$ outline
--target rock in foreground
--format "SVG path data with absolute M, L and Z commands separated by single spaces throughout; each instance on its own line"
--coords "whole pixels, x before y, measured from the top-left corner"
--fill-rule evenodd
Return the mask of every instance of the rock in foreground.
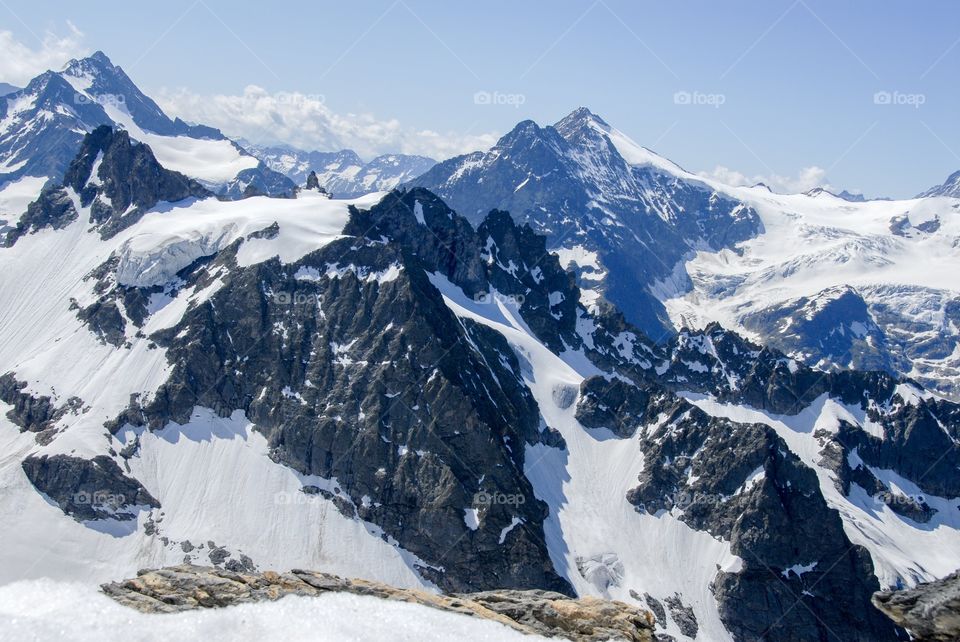
M 330 574 L 299 570 L 287 572 L 237 573 L 220 569 L 187 565 L 141 571 L 137 578 L 103 585 L 103 592 L 121 604 L 149 613 L 169 613 L 255 602 L 272 601 L 289 595 L 314 596 L 329 592 L 343 592 L 417 604 L 498 622 L 521 632 L 578 641 L 611 640 L 648 641 L 652 639 L 652 615 L 621 602 L 592 598 L 572 599 L 559 593 L 537 590 L 507 590 L 445 596 L 412 589 L 401 589 L 371 581 L 341 578 Z
M 873 597 L 873 603 L 898 625 L 908 630 L 916 642 L 954 642 L 960 639 L 960 570 L 943 579 L 920 585 L 908 590 L 878 592 Z

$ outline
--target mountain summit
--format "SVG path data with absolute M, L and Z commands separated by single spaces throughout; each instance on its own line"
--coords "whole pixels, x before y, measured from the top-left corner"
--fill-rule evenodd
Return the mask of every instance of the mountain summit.
M 41 177 L 60 181 L 86 133 L 104 125 L 125 128 L 133 139 L 150 145 L 158 160 L 166 167 L 198 180 L 207 188 L 226 198 L 240 198 L 252 184 L 258 192 L 281 196 L 293 194 L 294 183 L 271 170 L 216 129 L 200 125 L 190 125 L 179 119 L 170 119 L 157 104 L 137 87 L 120 66 L 115 66 L 103 52 L 98 51 L 87 58 L 70 60 L 61 72 L 47 71 L 33 79 L 26 87 L 4 97 L 0 102 L 0 120 L 4 125 L 0 130 L 0 186 L 23 177 Z
M 601 296 L 618 307 L 651 336 L 663 338 L 673 333 L 673 327 L 655 294 L 659 283 L 684 278 L 681 260 L 697 247 L 723 249 L 756 234 L 761 228 L 757 214 L 741 202 L 722 193 L 675 164 L 638 145 L 583 106 L 551 126 L 541 127 L 532 121 L 521 121 L 488 152 L 476 152 L 444 161 L 410 183 L 433 190 L 474 223 L 492 209 L 507 209 L 515 218 L 547 236 L 549 249 L 559 254 L 565 266 L 572 267 L 591 301 L 599 301 Z

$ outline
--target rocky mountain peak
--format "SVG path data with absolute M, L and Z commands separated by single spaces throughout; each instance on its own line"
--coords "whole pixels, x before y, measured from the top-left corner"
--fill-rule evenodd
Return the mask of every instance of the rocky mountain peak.
M 80 77 L 91 74 L 96 75 L 102 75 L 108 73 L 122 72 L 119 67 L 115 66 L 106 54 L 99 50 L 89 56 L 84 58 L 76 59 L 72 59 L 64 66 L 63 73 L 70 76 L 76 77 Z
M 78 194 L 82 207 L 90 207 L 91 221 L 97 225 L 103 238 L 108 238 L 138 221 L 144 213 L 161 201 L 174 202 L 190 197 L 205 198 L 213 195 L 197 182 L 181 174 L 162 167 L 148 146 L 133 141 L 125 130 L 102 124 L 83 138 L 78 154 L 69 165 L 61 184 L 51 184 L 45 187 L 37 200 L 31 203 L 16 227 L 6 235 L 5 244 L 11 245 L 24 234 L 48 227 L 60 228 L 78 217 L 67 188 Z
M 582 131 L 586 128 L 610 131 L 610 126 L 604 119 L 590 111 L 587 107 L 580 107 L 575 110 L 556 123 L 553 127 L 559 131 L 564 138 L 568 138 L 575 132 Z
M 946 180 L 941 184 L 930 188 L 917 196 L 919 198 L 941 196 L 960 198 L 960 169 L 948 176 Z

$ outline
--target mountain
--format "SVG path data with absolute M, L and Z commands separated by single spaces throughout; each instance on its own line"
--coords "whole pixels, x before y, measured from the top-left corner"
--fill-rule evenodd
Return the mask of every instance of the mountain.
M 268 168 L 214 128 L 187 124 L 179 119 L 170 120 L 151 98 L 142 93 L 121 68 L 115 65 L 100 51 L 87 58 L 71 60 L 61 72 L 48 71 L 35 78 L 24 88 L 5 96 L 0 102 L 0 187 L 27 177 L 60 179 L 76 154 L 84 134 L 102 125 L 123 126 L 135 140 L 149 144 L 153 152 L 167 167 L 200 181 L 205 187 L 227 198 L 241 198 L 249 185 L 271 195 L 284 196 L 292 193 L 295 184 Z
M 0 96 L 4 96 L 15 92 L 20 90 L 20 88 L 9 84 L 4 82 L 0 82 Z
M 634 142 L 594 114 L 581 107 L 553 126 L 542 127 L 524 120 L 490 150 L 446 160 L 409 184 L 430 188 L 476 224 L 490 209 L 503 208 L 547 237 L 550 250 L 575 271 L 591 305 L 603 296 L 650 336 L 662 339 L 685 327 L 701 328 L 716 320 L 820 369 L 881 368 L 892 374 L 912 377 L 942 394 L 960 399 L 960 291 L 950 276 L 956 270 L 953 242 L 959 231 L 958 202 L 925 198 L 903 201 L 872 199 L 817 188 L 805 194 L 775 194 L 765 186 L 735 187 L 695 175 Z M 860 298 L 849 319 L 836 311 Z M 825 304 L 850 287 L 855 291 L 837 304 Z
M 929 198 L 851 202 L 824 192 L 814 195 L 783 195 L 747 188 L 724 188 L 758 212 L 765 232 L 736 246 L 735 251 L 701 251 L 684 264 L 690 284 L 663 293 L 663 300 L 676 324 L 699 328 L 714 320 L 729 328 L 738 328 L 767 345 L 775 346 L 809 365 L 828 370 L 851 368 L 882 368 L 888 372 L 912 378 L 948 397 L 960 399 L 960 290 L 951 275 L 955 270 L 955 240 L 960 231 L 960 200 L 949 198 Z
M 476 224 L 492 209 L 504 209 L 548 238 L 548 247 L 577 272 L 579 283 L 595 302 L 602 297 L 620 308 L 629 320 L 654 337 L 665 338 L 675 331 L 656 293 L 679 277 L 675 267 L 699 248 L 723 249 L 762 231 L 757 213 L 737 200 L 728 197 L 663 158 L 638 145 L 585 108 L 580 108 L 553 126 L 541 127 L 529 120 L 520 123 L 488 152 L 476 152 L 444 161 L 408 184 L 429 188 Z
M 822 187 L 817 187 L 803 193 L 808 196 L 815 197 L 824 194 L 847 201 L 854 202 L 864 202 L 868 200 L 863 194 L 857 193 L 852 193 L 846 190 L 836 193 L 830 191 Z M 888 199 L 874 199 L 877 200 L 890 200 Z
M 919 194 L 917 198 L 935 197 L 943 197 L 960 198 L 960 170 L 950 175 L 942 184 L 932 187 L 924 192 Z
M 388 191 L 403 183 L 418 177 L 436 164 L 435 160 L 422 156 L 398 154 L 381 155 L 365 164 L 353 150 L 346 149 L 336 152 L 304 151 L 288 146 L 258 146 L 245 141 L 240 141 L 243 146 L 272 169 L 285 175 L 298 184 L 303 184 L 311 171 L 316 171 L 321 186 L 337 197 L 352 198 L 377 191 Z
M 658 633 L 680 640 L 897 640 L 899 631 L 870 603 L 875 591 L 945 577 L 960 564 L 960 406 L 883 371 L 819 371 L 712 323 L 655 342 L 613 305 L 599 305 L 549 249 L 548 238 L 503 210 L 488 211 L 475 226 L 425 187 L 343 201 L 306 189 L 287 199 L 254 196 L 238 201 L 218 200 L 125 132 L 102 127 L 85 136 L 60 185 L 50 183 L 0 250 L 0 269 L 16 287 L 0 289 L 0 435 L 5 455 L 0 461 L 0 581 L 41 577 L 88 582 L 117 581 L 142 569 L 193 562 L 237 572 L 305 568 L 451 594 L 517 588 L 615 599 L 650 611 Z M 675 208 L 656 230 L 714 230 Z M 548 129 L 533 141 L 536 147 L 566 139 Z M 675 183 L 674 194 L 701 188 Z

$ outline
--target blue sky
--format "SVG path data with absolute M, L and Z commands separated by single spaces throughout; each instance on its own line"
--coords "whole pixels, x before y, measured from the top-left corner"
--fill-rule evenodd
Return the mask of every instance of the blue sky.
M 836 2 L 773 0 L 746 2 L 499 1 L 475 3 L 406 0 L 298 3 L 278 10 L 275 3 L 247 3 L 206 0 L 142 4 L 104 1 L 81 6 L 74 2 L 2 0 L 0 15 L 3 48 L 29 53 L 0 62 L 0 80 L 17 81 L 25 69 L 69 53 L 102 49 L 167 109 L 264 143 L 276 138 L 311 147 L 350 145 L 366 156 L 385 151 L 422 152 L 440 156 L 486 144 L 524 118 L 547 124 L 584 104 L 636 140 L 688 168 L 742 181 L 764 178 L 790 190 L 816 181 L 873 195 L 911 196 L 960 168 L 960 130 L 957 126 L 960 4 L 953 2 Z M 495 97 L 488 105 L 475 102 L 477 91 Z

